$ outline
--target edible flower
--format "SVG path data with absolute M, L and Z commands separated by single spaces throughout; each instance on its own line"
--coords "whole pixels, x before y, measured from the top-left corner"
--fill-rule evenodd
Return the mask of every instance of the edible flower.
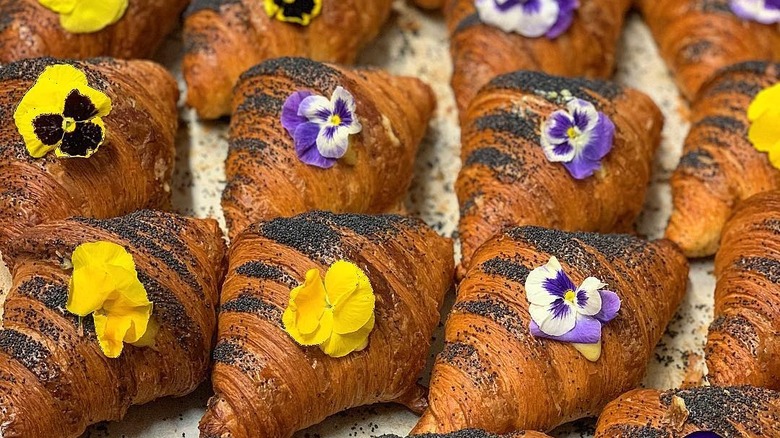
M 550 39 L 556 38 L 568 30 L 573 21 L 575 11 L 579 6 L 579 2 L 575 0 L 475 0 L 475 6 L 481 21 L 485 23 L 496 27 L 506 32 L 513 32 L 528 37 L 534 38 L 543 36 Z
M 305 346 L 318 345 L 325 354 L 338 358 L 363 349 L 368 345 L 369 336 L 374 327 L 375 321 L 374 309 L 375 299 L 371 283 L 365 273 L 355 264 L 341 260 L 331 265 L 326 274 L 323 282 L 318 269 L 312 269 L 307 272 L 305 282 L 291 291 L 288 306 L 283 315 L 283 322 L 286 332 L 299 344 Z
M 748 108 L 748 118 L 751 123 L 748 133 L 749 140 L 758 151 L 768 153 L 770 162 L 775 168 L 780 169 L 780 82 L 765 89 L 758 93 Z
M 621 305 L 621 301 L 616 293 L 602 289 L 607 286 L 595 277 L 587 277 L 578 288 L 564 271 L 557 258 L 552 256 L 546 265 L 535 269 L 528 275 L 525 286 L 531 318 L 530 331 L 532 336 L 570 343 L 590 361 L 597 361 L 601 353 L 601 327 L 616 317 Z
M 111 111 L 112 104 L 110 98 L 102 92 L 90 87 L 86 75 L 74 66 L 66 64 L 59 64 L 47 67 L 24 96 L 15 111 L 14 118 L 17 129 L 24 141 L 29 154 L 35 158 L 41 158 L 54 149 L 56 157 L 89 157 L 96 152 L 105 139 L 106 131 L 102 117 L 107 116 Z
M 721 435 L 717 434 L 716 432 L 708 431 L 699 431 L 688 434 L 683 438 L 722 438 Z
M 730 0 L 730 8 L 734 14 L 743 19 L 753 21 L 764 24 L 771 24 L 780 23 L 780 0 Z
M 60 15 L 60 24 L 67 31 L 71 33 L 90 33 L 98 31 L 120 20 L 124 15 L 128 6 L 128 0 L 39 0 L 40 5 Z
M 322 0 L 264 0 L 264 7 L 267 14 L 271 17 L 279 21 L 295 23 L 304 26 L 308 26 L 313 18 L 317 17 L 321 13 L 322 5 Z
M 293 138 L 296 152 L 300 160 L 307 164 L 322 168 L 329 168 L 335 165 L 337 160 L 345 156 L 349 147 L 349 136 L 362 132 L 362 127 L 355 113 L 356 107 L 354 97 L 342 87 L 338 86 L 329 100 L 324 96 L 315 95 L 309 91 L 297 91 L 288 97 L 283 106 L 281 121 L 283 126 Z
M 548 160 L 552 162 L 562 162 L 565 167 L 574 178 L 580 180 L 593 175 L 601 166 L 601 160 L 612 150 L 615 128 L 610 118 L 603 113 L 597 111 L 593 104 L 582 99 L 571 98 L 566 105 L 566 110 L 558 110 L 552 113 L 549 118 L 543 121 L 541 129 L 541 144 Z
M 156 323 L 151 319 L 153 304 L 148 299 L 146 290 L 138 278 L 133 258 L 122 246 L 106 241 L 98 241 L 79 245 L 72 254 L 73 273 L 69 283 L 68 298 L 66 308 L 69 312 L 81 317 L 93 315 L 97 338 L 102 351 L 108 358 L 117 358 L 122 353 L 124 342 L 140 347 L 153 345 L 157 329 Z

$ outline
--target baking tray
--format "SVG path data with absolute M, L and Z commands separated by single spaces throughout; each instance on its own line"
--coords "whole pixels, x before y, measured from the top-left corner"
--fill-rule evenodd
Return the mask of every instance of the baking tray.
M 432 86 L 438 98 L 438 108 L 417 158 L 414 180 L 407 201 L 409 212 L 419 216 L 443 235 L 456 237 L 458 206 L 453 186 L 459 167 L 459 131 L 454 100 L 449 84 L 451 70 L 446 29 L 441 15 L 420 11 L 399 0 L 394 6 L 394 13 L 379 38 L 366 49 L 359 61 L 361 65 L 378 66 L 396 74 L 419 77 Z M 666 116 L 662 145 L 655 160 L 654 172 L 645 207 L 638 224 L 639 233 L 650 238 L 661 237 L 670 212 L 671 198 L 668 180 L 678 160 L 688 125 L 684 118 L 688 108 L 680 97 L 658 53 L 647 28 L 637 14 L 631 14 L 621 40 L 616 80 L 622 84 L 640 89 L 651 96 Z M 192 111 L 183 107 L 185 89 L 180 72 L 182 46 L 180 34 L 170 37 L 156 59 L 177 75 L 182 93 L 181 125 L 177 140 L 177 159 L 173 188 L 173 205 L 178 212 L 189 215 L 217 218 L 224 229 L 224 220 L 220 206 L 220 195 L 225 184 L 224 163 L 227 153 L 227 121 L 200 123 Z M 714 284 L 711 259 L 692 262 L 688 294 L 656 350 L 643 385 L 663 389 L 679 386 L 700 363 L 708 325 L 711 320 Z M 199 435 L 197 427 L 211 393 L 210 382 L 206 382 L 191 395 L 179 399 L 168 398 L 130 409 L 123 422 L 95 424 L 83 437 L 172 437 L 193 438 Z M 400 406 L 379 405 L 354 409 L 334 416 L 319 425 L 298 433 L 295 437 L 366 437 L 390 433 L 405 435 L 416 423 L 417 417 Z M 591 437 L 595 420 L 587 419 L 559 428 L 551 434 L 556 437 Z M 441 323 L 427 368 L 420 380 L 426 383 L 433 356 L 441 349 Z M 450 295 L 444 314 L 453 300 Z

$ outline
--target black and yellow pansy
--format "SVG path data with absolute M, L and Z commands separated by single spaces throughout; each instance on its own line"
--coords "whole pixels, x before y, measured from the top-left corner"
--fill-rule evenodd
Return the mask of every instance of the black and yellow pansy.
M 322 0 L 264 0 L 264 5 L 266 13 L 271 17 L 280 21 L 296 23 L 305 26 L 309 25 L 312 19 L 316 17 L 320 14 L 322 7 Z
M 60 15 L 60 24 L 62 28 L 71 33 L 90 33 L 99 31 L 119 21 L 123 16 L 128 8 L 128 0 L 39 0 L 40 5 Z
M 33 86 L 23 97 L 14 114 L 15 124 L 25 143 L 27 150 L 33 158 L 40 158 L 54 150 L 57 157 L 89 157 L 96 152 L 105 139 L 106 129 L 102 118 L 110 114 L 112 105 L 110 98 L 104 93 L 89 86 L 87 77 L 82 71 L 71 65 L 65 64 L 48 66 L 39 77 Z

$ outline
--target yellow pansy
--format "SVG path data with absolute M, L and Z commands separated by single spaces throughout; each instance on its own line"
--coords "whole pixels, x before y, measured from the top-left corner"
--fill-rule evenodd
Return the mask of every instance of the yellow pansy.
M 110 98 L 105 94 L 89 86 L 86 75 L 80 70 L 68 64 L 58 64 L 47 67 L 24 96 L 15 111 L 14 118 L 17 129 L 24 141 L 28 152 L 35 158 L 39 158 L 54 150 L 57 157 L 88 157 L 96 152 L 105 139 L 106 129 L 102 118 L 110 114 L 112 105 Z
M 133 258 L 122 246 L 105 241 L 80 244 L 72 254 L 73 273 L 69 285 L 68 299 L 66 308 L 70 312 L 81 317 L 93 315 L 97 337 L 102 350 L 107 357 L 116 358 L 121 354 L 125 342 L 141 347 L 153 345 L 158 326 L 151 318 L 153 305 L 148 298 L 145 288 L 138 278 Z
M 780 84 L 776 84 L 761 91 L 751 103 L 748 109 L 748 118 L 751 124 L 748 134 L 748 138 L 755 148 L 759 151 L 768 153 L 771 164 L 776 168 L 780 169 Z
M 322 5 L 322 0 L 264 0 L 264 9 L 269 16 L 280 21 L 295 23 L 305 26 L 308 26 L 313 18 L 317 17 L 321 13 Z
M 128 4 L 128 0 L 39 0 L 40 4 L 56 13 L 60 14 L 60 23 L 63 28 L 69 32 L 74 33 L 90 33 L 98 31 L 120 20 L 127 10 Z
M 368 338 L 375 325 L 375 298 L 371 284 L 367 276 L 358 266 L 346 261 L 336 261 L 328 270 L 323 281 L 317 268 L 307 271 L 305 282 L 291 291 L 288 306 L 283 315 L 283 323 L 286 331 L 295 341 L 304 346 L 318 345 L 327 355 L 334 357 L 343 357 L 355 351 L 363 350 L 368 344 Z

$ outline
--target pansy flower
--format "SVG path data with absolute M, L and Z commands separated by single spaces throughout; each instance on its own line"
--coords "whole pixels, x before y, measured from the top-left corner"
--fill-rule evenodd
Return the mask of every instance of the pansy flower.
M 299 91 L 294 93 L 287 98 L 283 106 L 281 121 L 283 126 L 293 138 L 297 155 L 304 163 L 322 168 L 329 168 L 335 165 L 336 161 L 347 153 L 349 146 L 349 136 L 362 132 L 362 127 L 355 113 L 356 107 L 354 97 L 340 85 L 334 92 L 330 99 L 312 93 L 308 91 Z
M 684 438 L 723 438 L 718 433 L 710 431 L 698 431 L 686 435 Z
M 780 23 L 780 0 L 730 0 L 730 7 L 733 13 L 743 19 L 758 22 L 764 24 L 771 24 Z
M 316 17 L 320 14 L 322 7 L 322 0 L 264 0 L 264 7 L 267 14 L 271 17 L 280 21 L 296 23 L 305 26 L 309 25 L 312 19 Z
M 549 118 L 543 121 L 541 129 L 541 144 L 548 160 L 552 162 L 562 162 L 565 167 L 575 179 L 583 179 L 593 175 L 601 166 L 601 160 L 612 150 L 615 128 L 610 118 L 603 113 L 597 111 L 593 104 L 581 99 L 573 98 L 566 104 L 566 110 L 558 110 L 552 113 Z
M 73 271 L 69 284 L 68 297 L 66 309 L 81 318 L 93 314 L 96 335 L 103 353 L 110 358 L 120 357 L 125 342 L 139 347 L 152 345 L 157 331 L 157 325 L 151 318 L 153 305 L 149 300 L 145 288 L 138 278 L 133 258 L 122 246 L 105 241 L 80 244 L 74 251 L 71 259 Z
M 328 270 L 323 281 L 317 268 L 307 271 L 305 282 L 291 291 L 288 306 L 283 315 L 283 323 L 286 331 L 299 345 L 310 346 L 318 345 L 325 354 L 339 358 L 367 347 L 370 334 L 375 324 L 375 317 L 374 313 L 375 299 L 371 283 L 363 271 L 352 263 L 342 260 L 334 263 Z
M 527 298 L 530 303 L 529 312 L 531 316 L 530 331 L 533 336 L 571 343 L 591 361 L 599 360 L 600 352 L 601 331 L 602 325 L 612 320 L 618 313 L 621 303 L 619 297 L 613 292 L 603 289 L 607 286 L 595 277 L 587 277 L 578 288 L 565 272 L 556 257 L 551 257 L 546 265 L 535 269 L 528 275 L 525 284 Z
M 761 91 L 750 104 L 747 115 L 751 125 L 748 132 L 748 136 L 749 140 L 758 151 L 768 153 L 771 164 L 776 168 L 780 169 L 780 82 Z
M 54 150 L 58 157 L 88 157 L 96 152 L 105 139 L 106 129 L 102 118 L 111 112 L 111 99 L 105 94 L 89 86 L 86 75 L 80 70 L 68 64 L 59 64 L 46 67 L 33 86 L 23 97 L 14 114 L 15 124 L 25 143 L 27 149 L 31 156 L 39 158 Z
M 513 32 L 531 38 L 544 36 L 551 39 L 558 37 L 566 31 L 572 24 L 575 10 L 580 6 L 577 0 L 475 0 L 475 6 L 482 22 L 496 27 L 506 32 Z
M 40 4 L 45 7 L 60 15 L 60 24 L 67 31 L 73 33 L 90 33 L 98 31 L 120 20 L 127 10 L 128 4 L 128 0 L 39 0 Z

